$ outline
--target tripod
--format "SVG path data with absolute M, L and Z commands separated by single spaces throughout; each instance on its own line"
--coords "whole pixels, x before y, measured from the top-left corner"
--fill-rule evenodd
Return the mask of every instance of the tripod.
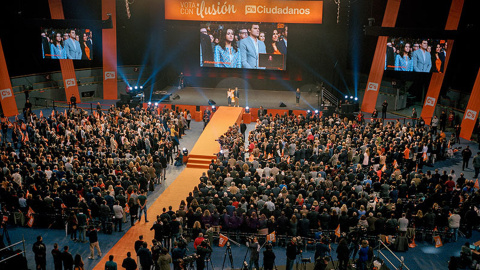
M 240 269 L 244 270 L 248 270 L 247 256 L 249 251 L 249 248 L 247 248 L 244 258 L 242 266 L 242 268 Z
M 212 261 L 211 258 L 211 253 L 208 253 L 205 258 L 205 269 L 208 270 L 214 270 L 214 266 Z
M 225 264 L 227 256 L 228 255 L 229 260 L 231 269 L 234 269 L 233 258 L 231 250 L 231 247 L 229 242 L 226 243 L 227 247 L 225 252 L 222 266 L 222 270 L 224 269 Z

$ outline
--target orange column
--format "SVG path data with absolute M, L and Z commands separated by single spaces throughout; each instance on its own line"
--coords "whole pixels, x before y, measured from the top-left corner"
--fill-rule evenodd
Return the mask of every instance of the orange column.
M 63 81 L 67 100 L 68 102 L 73 94 L 76 98 L 77 102 L 80 102 L 80 97 L 77 82 L 73 61 L 74 60 L 68 59 L 59 59 L 60 63 Z M 52 19 L 65 20 L 64 15 L 62 1 L 60 0 L 49 0 L 49 6 Z
M 0 38 L 0 89 L 1 103 L 3 111 L 4 116 L 8 117 L 13 116 L 18 114 L 18 109 L 16 103 L 15 96 L 13 92 L 9 75 L 3 50 L 3 47 Z
M 425 99 L 424 105 L 420 116 L 424 119 L 426 124 L 430 125 L 432 116 L 433 117 L 438 99 L 439 94 L 443 83 L 444 75 L 447 69 L 447 65 L 449 60 L 453 45 L 453 40 L 447 40 L 448 47 L 447 48 L 447 53 L 444 66 L 444 73 L 433 73 Z M 453 0 L 450 9 L 446 25 L 445 30 L 457 30 L 463 8 L 464 0 Z
M 375 108 L 383 75 L 385 66 L 386 46 L 388 37 L 384 36 L 380 36 L 378 39 L 376 49 L 372 63 L 367 85 L 362 102 L 361 111 L 371 113 Z M 387 4 L 382 24 L 382 27 L 394 27 L 395 25 L 401 0 L 389 0 Z
M 480 71 L 479 69 L 470 97 L 469 101 L 466 108 L 461 126 L 460 137 L 465 139 L 470 140 L 473 131 L 478 117 L 478 113 L 480 110 Z
M 109 29 L 102 29 L 103 42 L 102 46 L 103 50 L 103 70 L 104 74 L 103 79 L 103 98 L 112 100 L 118 98 L 117 93 L 117 60 L 116 17 L 116 5 L 115 0 L 102 0 L 102 12 L 103 20 L 109 19 L 108 18 L 107 14 L 111 14 L 113 28 Z

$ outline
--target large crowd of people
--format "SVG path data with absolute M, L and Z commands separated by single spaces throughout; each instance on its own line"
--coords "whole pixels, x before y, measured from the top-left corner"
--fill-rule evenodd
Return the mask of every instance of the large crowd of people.
M 199 183 L 176 210 L 171 206 L 159 213 L 151 228 L 156 233 L 150 250 L 143 238 L 135 243 L 137 263 L 146 267 L 154 265 L 159 269 L 173 263 L 175 269 L 180 269 L 189 263 L 185 248 L 189 239 L 195 242 L 197 268 L 203 269 L 206 256 L 211 252 L 212 235 L 219 230 L 227 235 L 276 233 L 286 247 L 287 267 L 291 269 L 296 257 L 301 251 L 301 238 L 318 238 L 320 231 L 326 236 L 339 233 L 337 250 L 341 268 L 346 269 L 349 259 L 358 257 L 358 266 L 365 270 L 372 255 L 366 236 L 408 236 L 411 241 L 416 233 L 407 233 L 409 229 L 449 232 L 449 241 L 457 241 L 459 229 L 469 238 L 478 223 L 479 193 L 473 181 L 453 171 L 428 170 L 435 162 L 448 158 L 456 142 L 446 136 L 444 130 L 437 130 L 419 123 L 386 122 L 376 118 L 371 122 L 358 122 L 333 116 L 321 118 L 318 114 L 296 115 L 271 115 L 260 113 L 254 128 L 247 136 L 245 124 L 234 125 L 218 139 L 221 150 L 200 179 Z M 16 219 L 16 212 L 29 220 L 34 217 L 34 226 L 50 226 L 57 218 L 66 223 L 72 240 L 90 243 L 92 260 L 95 248 L 101 257 L 96 234 L 97 228 L 107 233 L 113 227 L 120 231 L 129 214 L 132 227 L 146 213 L 147 194 L 165 179 L 165 167 L 180 155 L 179 140 L 185 133 L 187 111 L 112 107 L 105 112 L 99 111 L 90 115 L 80 109 L 73 108 L 67 112 L 41 116 L 30 113 L 21 121 L 11 123 L 5 118 L 2 122 L 1 170 L 2 182 L 0 189 L 2 213 Z M 315 255 L 320 265 L 328 265 L 329 237 L 319 237 Z M 268 244 L 264 255 L 265 265 L 274 265 L 275 255 Z M 472 165 L 480 167 L 480 156 L 477 152 Z M 257 257 L 250 257 L 251 264 L 258 266 Z M 248 239 L 249 246 L 255 246 L 256 238 Z M 464 162 L 468 168 L 472 154 Z M 40 258 L 37 263 L 42 268 L 44 261 Z M 126 264 L 132 263 L 130 253 Z M 108 264 L 114 265 L 112 257 Z
M 428 170 L 436 161 L 447 159 L 457 140 L 448 138 L 443 130 L 435 130 L 419 123 L 384 122 L 378 119 L 367 123 L 359 123 L 336 117 L 323 118 L 316 115 L 298 116 L 286 115 L 263 115 L 258 119 L 254 130 L 250 133 L 246 144 L 238 125 L 233 127 L 219 139 L 222 149 L 216 160 L 212 160 L 209 170 L 200 178 L 200 183 L 187 198 L 185 204 L 180 207 L 187 228 L 192 228 L 192 238 L 196 237 L 203 230 L 218 226 L 225 232 L 266 233 L 276 232 L 278 236 L 315 238 L 316 232 L 338 231 L 350 243 L 350 257 L 356 258 L 356 253 L 369 245 L 366 239 L 351 237 L 352 233 L 363 231 L 365 236 L 408 236 L 408 240 L 412 241 L 416 230 L 443 232 L 444 241 L 457 241 L 459 228 L 470 238 L 473 228 L 478 225 L 478 205 L 480 197 L 473 180 L 467 180 L 463 172 L 457 175 L 454 171 Z M 366 248 L 359 259 L 366 261 L 364 254 L 370 254 Z M 474 159 L 474 163 L 480 161 L 478 153 Z M 471 154 L 464 162 L 469 163 Z M 468 147 L 461 153 L 471 151 Z

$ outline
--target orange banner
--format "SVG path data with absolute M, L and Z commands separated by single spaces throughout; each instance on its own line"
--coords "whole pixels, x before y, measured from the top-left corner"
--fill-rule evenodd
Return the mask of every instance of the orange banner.
M 109 29 L 102 29 L 103 39 L 103 45 L 102 43 L 103 51 L 103 98 L 111 100 L 117 99 L 117 48 L 116 25 L 116 5 L 115 0 L 102 0 L 102 8 L 103 20 L 109 19 L 108 18 L 107 14 L 111 14 L 113 28 Z
M 444 73 L 433 73 L 429 86 L 422 111 L 421 116 L 425 121 L 426 124 L 429 125 L 434 114 L 436 105 L 441 88 L 448 63 L 453 46 L 453 40 L 447 40 L 448 47 L 444 65 Z M 453 0 L 450 9 L 446 25 L 445 30 L 456 30 L 458 26 L 463 7 L 464 0 Z
M 170 20 L 211 21 L 226 21 L 249 22 L 275 22 L 292 23 L 321 24 L 323 15 L 323 1 L 291 1 L 269 0 L 222 1 L 210 0 L 165 0 L 165 19 Z
M 367 84 L 363 98 L 362 103 L 361 111 L 371 113 L 373 112 L 376 106 L 378 96 L 383 75 L 385 66 L 386 46 L 387 41 L 388 37 L 384 36 L 380 36 L 378 39 L 374 56 Z M 400 6 L 401 0 L 389 0 L 386 7 L 384 16 L 382 24 L 382 27 L 393 27 L 395 26 L 399 8 Z
M 477 122 L 478 114 L 480 110 L 480 70 L 479 70 L 471 93 L 470 98 L 465 111 L 461 126 L 460 137 L 465 139 L 470 140 L 475 126 Z
M 0 87 L 1 103 L 3 111 L 4 116 L 8 117 L 13 116 L 18 114 L 18 110 L 9 75 L 5 58 L 2 44 L 0 38 Z
M 59 59 L 60 63 L 66 96 L 67 101 L 70 101 L 71 96 L 74 95 L 76 98 L 76 102 L 80 102 L 80 98 L 76 76 L 74 67 L 73 60 L 69 59 Z M 52 19 L 63 20 L 65 19 L 64 16 L 62 1 L 60 0 L 49 0 L 49 6 Z

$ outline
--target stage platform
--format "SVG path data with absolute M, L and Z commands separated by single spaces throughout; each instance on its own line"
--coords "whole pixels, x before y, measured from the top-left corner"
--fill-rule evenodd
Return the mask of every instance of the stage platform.
M 319 100 L 316 91 L 309 91 L 301 92 L 301 98 L 298 107 L 295 103 L 295 91 L 254 90 L 250 89 L 245 90 L 239 88 L 240 92 L 239 103 L 240 107 L 244 107 L 257 108 L 261 106 L 267 109 L 305 110 L 314 110 L 319 108 Z M 162 103 L 203 106 L 209 105 L 209 100 L 215 101 L 217 107 L 220 106 L 228 106 L 227 97 L 227 88 L 221 88 L 186 87 L 182 89 L 178 89 L 177 87 L 169 86 L 162 90 L 173 96 L 177 95 L 181 98 L 173 100 L 171 97 L 170 101 L 164 100 Z M 281 107 L 279 106 L 282 101 L 287 107 Z M 149 102 L 149 96 L 145 96 L 145 102 Z

